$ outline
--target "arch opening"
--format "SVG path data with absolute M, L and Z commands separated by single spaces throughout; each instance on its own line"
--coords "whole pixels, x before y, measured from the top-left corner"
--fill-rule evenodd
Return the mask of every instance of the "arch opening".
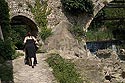
M 19 16 L 15 16 L 11 18 L 11 23 L 12 33 L 13 37 L 12 38 L 15 45 L 17 49 L 23 49 L 23 40 L 26 35 L 26 33 L 30 31 L 32 35 L 36 37 L 38 34 L 38 29 L 36 24 L 30 19 L 24 16 L 18 15 Z
M 31 19 L 24 16 L 18 15 L 19 16 L 15 16 L 11 18 L 11 26 L 16 25 L 24 25 L 28 26 L 26 27 L 30 29 L 28 30 L 32 32 L 31 33 L 35 36 L 37 36 L 38 32 L 38 29 L 36 23 L 35 23 L 31 20 L 29 20 Z
M 114 43 L 117 49 L 117 51 L 121 48 L 125 48 L 125 46 L 123 46 L 123 45 L 125 38 L 124 36 L 125 32 L 125 24 L 124 26 L 125 22 L 125 8 L 124 10 L 125 6 L 124 7 L 125 3 L 125 0 L 124 1 L 114 0 L 116 1 L 112 1 L 103 7 L 97 14 L 92 21 L 89 27 L 88 28 L 88 32 L 86 33 L 87 37 L 88 48 L 94 52 L 100 49 L 106 49 L 108 48 L 113 49 Z M 94 48 L 96 49 L 91 49 Z M 120 48 L 117 48 L 118 47 Z

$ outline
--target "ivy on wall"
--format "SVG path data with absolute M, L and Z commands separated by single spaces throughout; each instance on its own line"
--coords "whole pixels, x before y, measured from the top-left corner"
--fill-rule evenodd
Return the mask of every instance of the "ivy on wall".
M 48 10 L 47 7 L 48 6 L 47 1 L 44 1 L 40 2 L 40 0 L 36 0 L 35 6 L 30 8 L 32 9 L 31 10 L 35 17 L 35 21 L 36 21 L 40 29 L 40 35 L 43 41 L 48 37 L 51 35 L 51 29 L 47 28 L 47 24 L 48 22 L 47 17 L 50 13 L 51 10 Z
M 85 32 L 84 32 L 82 27 L 79 27 L 81 26 L 77 24 L 73 26 L 70 30 L 70 31 L 73 35 L 78 41 L 79 41 L 83 40 L 81 39 L 85 37 Z
M 74 14 L 77 14 L 85 12 L 91 14 L 93 14 L 93 6 L 94 6 L 91 0 L 61 0 L 62 3 L 65 9 L 70 12 Z

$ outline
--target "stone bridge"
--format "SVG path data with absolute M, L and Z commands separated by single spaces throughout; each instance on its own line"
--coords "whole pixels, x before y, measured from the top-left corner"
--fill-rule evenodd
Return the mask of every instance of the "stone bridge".
M 94 15 L 89 15 L 85 13 L 81 14 L 78 16 L 74 16 L 70 14 L 66 14 L 68 13 L 61 7 L 63 7 L 60 1 L 61 0 L 48 0 L 48 7 L 52 9 L 51 12 L 51 13 L 48 17 L 48 27 L 52 28 L 56 28 L 52 31 L 54 31 L 53 35 L 51 37 L 47 38 L 46 42 L 45 43 L 47 42 L 47 45 L 45 47 L 49 50 L 54 49 L 52 48 L 59 50 L 59 49 L 65 51 L 63 52 L 67 52 L 67 53 L 63 55 L 69 56 L 68 55 L 68 52 L 70 55 L 70 52 L 67 51 L 71 51 L 71 54 L 71 55 L 76 54 L 79 56 L 83 55 L 89 55 L 89 53 L 87 54 L 86 50 L 84 48 L 86 47 L 82 47 L 86 45 L 86 40 L 82 40 L 84 41 L 80 43 L 78 41 L 74 39 L 73 35 L 66 29 L 68 29 L 77 22 L 78 25 L 81 25 L 79 26 L 84 28 L 82 29 L 86 32 L 90 24 L 94 18 L 97 14 L 104 6 L 114 0 L 92 0 L 94 4 Z
M 62 4 L 61 4 L 60 0 L 55 0 L 57 1 L 53 0 L 48 0 L 48 7 L 52 8 L 51 14 L 48 16 L 48 24 L 49 22 L 48 26 L 53 28 L 54 27 L 58 24 L 63 20 L 67 21 L 71 23 L 72 23 L 76 22 L 80 25 L 85 29 L 87 29 L 89 26 L 94 17 L 104 6 L 114 0 L 92 0 L 94 4 L 94 16 L 91 16 L 87 14 L 84 14 L 80 15 L 77 17 L 74 16 L 74 17 L 67 14 L 65 12 L 62 8 Z
M 34 15 L 32 14 L 31 10 L 28 5 L 29 4 L 33 5 L 35 3 L 31 0 L 7 0 L 10 12 L 10 18 L 12 23 L 14 21 L 12 20 L 20 21 L 24 24 L 31 28 L 31 32 L 36 35 L 38 31 L 38 28 L 36 23 L 34 19 Z
M 34 24 L 31 26 L 35 26 L 34 29 L 36 26 L 36 25 L 33 14 L 32 14 L 28 4 L 33 5 L 35 4 L 35 1 L 33 0 L 7 0 L 10 10 L 10 18 L 13 19 L 15 17 L 24 17 L 21 19 L 27 19 L 23 21 L 27 22 L 27 26 L 28 25 Z M 52 8 L 52 12 L 51 13 L 48 17 L 48 26 L 52 28 L 54 27 L 63 20 L 67 20 L 68 18 L 66 16 L 66 14 L 65 16 L 63 11 L 62 13 L 61 7 L 59 10 L 59 6 L 61 6 L 60 0 L 55 1 L 53 0 L 48 0 L 48 7 Z M 84 28 L 86 31 L 94 17 L 106 4 L 111 2 L 112 1 L 114 0 L 92 0 L 94 4 L 94 16 L 90 16 L 86 14 L 86 15 L 84 14 L 78 17 L 78 22 L 77 20 L 78 24 L 80 24 L 83 28 L 84 26 Z M 72 18 L 71 16 L 70 18 Z
M 87 29 L 94 18 L 99 11 L 105 6 L 112 1 L 115 1 L 113 0 L 92 0 L 94 4 L 94 16 L 86 16 L 88 17 L 84 16 L 86 17 L 86 21 L 84 22 L 85 26 L 83 26 Z M 87 20 L 87 18 L 88 18 L 88 19 Z
M 28 4 L 33 5 L 35 4 L 35 0 L 6 0 L 8 3 L 10 11 L 10 18 L 11 20 L 15 19 L 23 21 L 24 23 L 30 27 L 31 27 L 32 31 L 34 31 L 34 33 L 37 33 L 38 32 L 38 28 L 36 22 L 35 22 L 33 14 L 31 12 L 30 8 Z M 62 9 L 62 5 L 60 1 L 61 0 L 48 0 L 48 8 L 51 8 L 52 9 L 51 13 L 48 17 L 48 26 L 49 28 L 53 28 L 63 20 L 70 21 L 68 22 L 72 23 L 73 19 L 71 19 L 75 17 L 69 16 L 68 16 L 64 13 Z M 77 17 L 77 20 L 76 20 L 80 26 L 81 25 L 84 29 L 86 32 L 87 30 L 87 29 L 92 21 L 94 17 L 106 4 L 111 2 L 112 1 L 114 0 L 92 0 L 94 4 L 94 16 L 92 16 L 85 14 L 82 15 Z

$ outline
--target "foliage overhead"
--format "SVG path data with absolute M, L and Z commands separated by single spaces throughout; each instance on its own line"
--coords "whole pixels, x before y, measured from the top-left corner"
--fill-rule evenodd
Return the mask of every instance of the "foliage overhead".
M 65 9 L 72 13 L 78 14 L 81 13 L 85 12 L 91 14 L 93 14 L 93 8 L 94 6 L 91 0 L 61 0 L 62 3 Z

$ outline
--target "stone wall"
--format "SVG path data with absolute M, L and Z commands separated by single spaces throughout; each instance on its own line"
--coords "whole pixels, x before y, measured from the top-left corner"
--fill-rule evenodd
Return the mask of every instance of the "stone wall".
M 88 28 L 95 15 L 107 4 L 103 3 L 106 2 L 108 3 L 112 1 L 113 0 L 92 0 L 94 4 L 94 16 L 90 16 L 90 15 L 84 13 L 78 16 L 79 17 L 68 15 L 70 14 L 67 14 L 63 8 L 60 0 L 48 0 L 48 7 L 52 9 L 51 13 L 48 17 L 48 26 L 49 28 L 53 28 L 63 20 L 70 22 L 72 24 L 76 22 L 78 22 L 79 25 L 81 25 L 81 27 L 85 28 L 85 31 L 87 27 Z
M 79 16 L 79 17 L 74 16 L 70 15 L 64 10 L 62 5 L 61 0 L 48 0 L 48 7 L 52 9 L 51 13 L 48 17 L 48 26 L 49 28 L 53 28 L 60 23 L 60 22 L 65 20 L 66 21 L 71 23 L 72 24 L 73 24 L 78 21 L 78 18 L 81 22 L 80 18 L 86 15 L 84 15 L 84 14 Z
M 52 35 L 46 39 L 44 46 L 47 52 L 48 50 L 48 52 L 53 50 L 57 50 L 59 51 L 59 55 L 60 54 L 63 56 L 70 57 L 74 56 L 82 58 L 84 57 L 85 58 L 87 56 L 86 51 L 84 45 L 84 44 L 78 42 L 73 36 L 70 32 L 69 30 L 71 26 L 72 28 L 72 24 L 67 22 L 68 21 L 61 21 L 55 28 L 53 31 L 53 35 Z
M 51 13 L 48 17 L 48 26 L 49 28 L 53 28 L 57 25 L 63 20 L 70 22 L 72 24 L 74 24 L 76 21 L 80 26 L 81 24 L 81 27 L 85 28 L 85 31 L 87 27 L 88 28 L 90 24 L 94 17 L 98 12 L 99 11 L 106 5 L 104 2 L 107 1 L 107 3 L 111 2 L 112 0 L 92 0 L 94 4 L 94 16 L 90 16 L 90 15 L 84 13 L 76 17 L 76 16 L 69 15 L 67 12 L 66 13 L 62 6 L 61 1 L 62 0 L 48 0 L 48 8 L 51 8 L 52 9 Z M 15 8 L 23 10 L 28 9 L 30 11 L 27 5 L 25 4 L 28 3 L 32 5 L 34 5 L 35 1 L 33 0 L 7 0 L 7 1 L 9 4 L 10 10 L 13 12 L 9 14 L 11 14 L 15 11 L 16 11 Z M 19 3 L 22 3 L 23 6 L 20 8 L 18 6 Z M 24 12 L 25 14 L 25 11 L 21 11 Z M 45 0 L 40 0 L 43 1 Z M 14 12 L 16 13 L 18 12 Z M 24 9 L 21 9 L 22 8 Z M 28 17 L 28 14 L 27 15 Z M 31 17 L 31 14 L 30 15 Z
M 59 24 L 61 20 L 67 20 L 67 19 L 62 9 L 62 5 L 60 1 L 61 0 L 48 0 L 48 7 L 52 9 L 51 12 L 51 13 L 48 17 L 48 26 L 49 28 L 53 28 L 58 24 Z
M 53 30 L 53 35 L 46 40 L 45 42 L 45 46 L 47 49 L 48 50 L 55 49 L 63 51 L 73 51 L 72 55 L 75 55 L 79 57 L 87 56 L 87 50 L 83 47 L 84 46 L 79 44 L 81 43 L 77 43 L 77 41 L 73 36 L 68 30 L 69 29 L 73 26 L 65 26 L 68 24 L 75 25 L 73 24 L 77 22 L 78 25 L 83 28 L 83 30 L 87 31 L 87 29 L 89 26 L 94 17 L 98 12 L 99 11 L 105 6 L 104 0 L 93 0 L 94 6 L 94 15 L 89 15 L 85 13 L 81 14 L 78 16 L 74 16 L 68 13 L 64 10 L 62 5 L 61 0 L 48 0 L 48 8 L 52 9 L 50 15 L 46 18 L 48 18 L 48 28 L 52 28 Z M 107 3 L 111 1 L 109 0 L 108 1 Z M 68 39 L 67 37 L 68 35 Z M 57 33 L 59 34 L 56 34 Z M 84 44 L 85 46 L 85 43 Z
M 35 22 L 34 19 L 34 17 L 29 7 L 28 8 L 28 3 L 32 5 L 33 5 L 33 2 L 29 1 L 29 2 L 26 0 L 19 0 L 21 1 L 17 0 L 7 0 L 10 11 L 10 18 L 14 18 L 12 17 L 17 16 L 19 15 L 24 16 L 28 18 L 29 18 Z

